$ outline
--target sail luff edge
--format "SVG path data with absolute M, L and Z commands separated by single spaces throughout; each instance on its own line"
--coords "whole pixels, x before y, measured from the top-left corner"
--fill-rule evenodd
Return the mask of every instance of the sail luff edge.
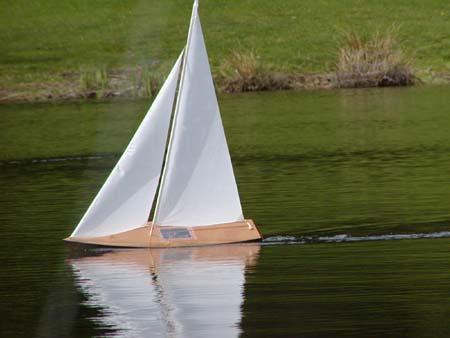
M 192 30 L 197 14 L 198 2 L 199 1 L 195 0 L 193 6 L 189 28 L 188 33 L 187 42 L 184 51 L 183 59 L 181 67 L 182 67 L 181 72 L 177 95 L 176 99 L 175 108 L 167 150 L 166 156 L 165 160 L 159 189 L 156 201 L 155 211 L 153 219 L 151 233 L 153 232 L 153 227 L 157 225 L 157 221 L 159 213 L 160 200 L 161 196 L 164 186 L 169 159 L 176 127 L 177 119 L 179 110 L 181 93 L 183 89 L 187 59 L 192 34 Z

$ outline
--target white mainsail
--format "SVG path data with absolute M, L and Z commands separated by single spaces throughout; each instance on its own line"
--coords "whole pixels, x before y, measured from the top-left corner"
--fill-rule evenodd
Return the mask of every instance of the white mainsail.
M 197 0 L 194 4 L 181 77 L 177 103 L 175 110 L 174 122 L 169 143 L 168 152 L 155 213 L 154 224 L 164 226 L 202 226 L 239 221 L 243 221 L 243 215 L 219 109 L 212 78 L 197 9 L 198 5 Z
M 180 55 L 148 112 L 125 151 L 71 236 L 72 237 L 89 237 L 104 236 L 129 230 L 146 224 L 150 213 L 160 176 L 164 155 L 168 131 L 179 74 L 182 56 Z

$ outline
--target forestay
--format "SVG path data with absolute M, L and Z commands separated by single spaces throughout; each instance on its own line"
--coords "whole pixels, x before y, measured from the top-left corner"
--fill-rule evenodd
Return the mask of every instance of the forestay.
M 182 56 L 180 55 L 154 102 L 125 151 L 71 236 L 76 237 L 89 237 L 104 236 L 129 230 L 146 224 L 148 219 L 158 184 L 162 166 L 167 138 L 168 131 L 179 74 Z
M 167 157 L 154 219 L 155 225 L 170 226 L 203 226 L 244 220 L 237 188 L 216 97 L 197 9 L 195 2 L 192 16 L 185 56 L 173 126 Z

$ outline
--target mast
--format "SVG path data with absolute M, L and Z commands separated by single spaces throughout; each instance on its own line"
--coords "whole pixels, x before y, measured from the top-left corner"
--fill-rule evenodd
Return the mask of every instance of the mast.
M 159 212 L 160 197 L 164 186 L 169 159 L 169 155 L 171 151 L 173 140 L 174 133 L 176 126 L 178 113 L 179 111 L 181 93 L 183 89 L 183 85 L 186 71 L 187 56 L 189 55 L 189 50 L 193 26 L 197 15 L 198 15 L 198 0 L 194 0 L 190 23 L 189 27 L 187 41 L 185 49 L 184 47 L 184 52 L 181 72 L 178 90 L 175 106 L 174 117 L 172 122 L 172 126 L 165 160 L 159 189 L 157 198 L 156 203 L 155 211 L 153 219 L 154 220 L 156 219 Z M 154 229 L 155 224 L 153 220 L 151 227 L 150 232 L 150 239 Z

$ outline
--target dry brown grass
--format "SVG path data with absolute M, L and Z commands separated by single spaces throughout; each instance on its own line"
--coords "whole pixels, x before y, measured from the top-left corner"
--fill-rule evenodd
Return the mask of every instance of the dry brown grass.
M 235 50 L 222 62 L 219 71 L 218 81 L 223 91 L 228 92 L 240 92 L 263 91 L 289 89 L 293 89 L 293 76 L 271 71 L 267 66 L 263 65 L 258 55 L 253 51 L 241 51 Z
M 398 30 L 390 29 L 384 34 L 376 33 L 367 38 L 353 31 L 345 32 L 343 42 L 337 53 L 336 70 L 330 73 L 304 73 L 293 70 L 287 71 L 264 63 L 254 50 L 235 50 L 225 57 L 215 77 L 216 82 L 220 90 L 228 93 L 258 91 L 270 91 L 290 89 L 321 89 L 341 87 L 352 87 L 403 86 L 421 82 L 412 72 L 412 60 L 403 50 L 398 40 Z M 55 78 L 50 78 L 47 82 L 37 81 L 26 86 L 18 85 L 13 89 L 4 90 L 0 89 L 0 102 L 36 101 L 115 97 L 155 97 L 167 74 L 167 70 L 148 66 L 137 66 L 108 72 L 104 66 L 97 69 L 83 69 L 78 72 L 65 72 Z M 447 84 L 450 80 L 449 72 L 422 74 L 421 75 Z
M 378 32 L 369 37 L 363 37 L 355 31 L 344 32 L 344 42 L 338 53 L 337 70 L 337 76 L 339 87 L 364 87 L 387 86 L 401 86 L 412 85 L 415 80 L 412 70 L 412 59 L 406 55 L 398 40 L 398 29 L 393 28 L 382 34 Z

